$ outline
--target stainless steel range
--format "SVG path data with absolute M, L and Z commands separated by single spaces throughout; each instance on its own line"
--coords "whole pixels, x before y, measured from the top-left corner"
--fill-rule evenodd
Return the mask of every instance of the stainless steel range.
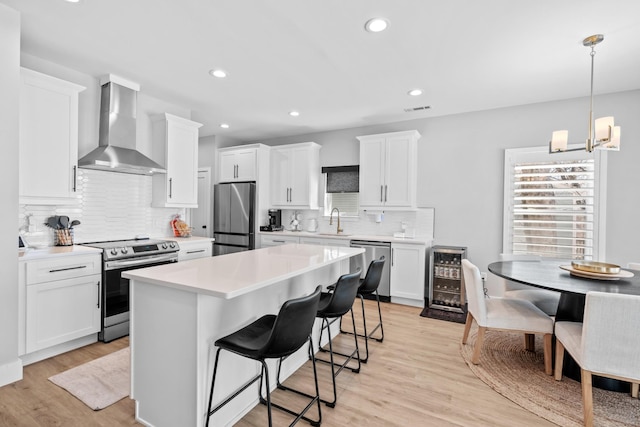
M 83 245 L 103 249 L 102 290 L 102 327 L 98 337 L 99 341 L 108 342 L 129 334 L 129 280 L 122 277 L 121 272 L 135 269 L 177 262 L 179 247 L 176 241 L 171 241 L 143 239 L 87 243 Z

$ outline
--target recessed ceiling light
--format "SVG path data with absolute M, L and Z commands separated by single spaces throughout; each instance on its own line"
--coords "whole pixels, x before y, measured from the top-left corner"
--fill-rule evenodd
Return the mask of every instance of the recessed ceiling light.
M 301 114 L 299 112 L 294 110 L 295 111 L 291 111 L 290 110 L 289 115 L 293 117 L 297 117 Z
M 413 96 L 418 96 L 422 94 L 424 92 L 420 89 L 413 89 L 408 92 L 408 95 Z
M 210 75 L 218 78 L 224 78 L 228 75 L 227 74 L 224 70 L 218 69 L 213 69 L 209 71 L 209 73 Z
M 387 28 L 388 24 L 388 21 L 382 18 L 372 18 L 365 23 L 365 29 L 370 32 L 379 32 L 383 31 Z
M 225 123 L 221 123 L 223 124 L 220 124 L 220 128 L 227 129 L 230 127 L 229 124 Z
M 65 0 L 68 2 L 73 3 L 77 3 L 81 0 Z

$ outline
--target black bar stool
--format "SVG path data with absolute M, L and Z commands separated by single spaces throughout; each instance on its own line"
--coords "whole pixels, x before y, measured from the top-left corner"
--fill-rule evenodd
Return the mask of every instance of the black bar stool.
M 364 363 L 367 363 L 369 355 L 368 346 L 368 342 L 369 338 L 374 339 L 379 342 L 383 342 L 384 334 L 378 289 L 381 280 L 385 259 L 383 255 L 379 260 L 373 260 L 369 266 L 365 278 L 361 280 L 357 294 L 361 301 L 363 321 L 364 334 L 358 334 L 354 328 L 353 332 L 341 330 L 341 333 L 353 334 L 365 339 L 365 358 L 360 360 Z M 364 301 L 364 295 L 371 295 L 374 294 L 376 299 L 379 318 L 378 324 L 374 327 L 372 331 L 368 333 L 366 321 Z M 380 338 L 374 338 L 373 335 L 379 328 L 381 334 Z
M 214 345 L 218 347 L 215 361 L 206 423 L 207 427 L 211 416 L 259 379 L 260 383 L 260 402 L 268 407 L 268 425 L 272 427 L 272 418 L 271 407 L 275 407 L 296 416 L 295 420 L 289 425 L 293 427 L 301 418 L 316 426 L 320 426 L 321 420 L 320 400 L 315 361 L 311 336 L 312 327 L 315 321 L 321 295 L 321 289 L 319 285 L 312 294 L 285 302 L 277 315 L 266 315 L 258 319 L 249 325 L 231 334 L 217 340 Z M 264 359 L 278 358 L 278 378 L 282 360 L 300 349 L 308 340 L 309 346 L 309 357 L 313 365 L 315 388 L 315 395 L 306 395 L 312 399 L 300 414 L 280 405 L 271 403 L 268 367 Z M 212 409 L 211 406 L 220 353 L 223 349 L 241 356 L 258 361 L 262 364 L 261 372 Z M 306 417 L 305 413 L 312 407 L 315 402 L 318 408 L 318 420 L 313 420 Z M 263 375 L 266 383 L 266 400 L 262 395 Z
M 319 341 L 319 350 L 325 352 L 327 351 L 320 346 L 324 329 L 329 329 L 330 325 L 329 318 L 340 318 L 351 310 L 352 323 L 355 331 L 355 320 L 352 309 L 358 289 L 360 276 L 360 271 L 353 273 L 342 275 L 333 287 L 333 291 L 328 293 L 324 292 L 322 293 L 318 310 L 316 316 L 322 319 L 322 324 Z M 336 377 L 347 365 L 355 357 L 358 362 L 358 367 L 354 368 L 348 367 L 355 373 L 359 373 L 361 367 L 357 336 L 354 336 L 355 348 L 351 354 L 345 355 L 346 359 L 340 366 L 336 372 L 331 334 L 329 330 L 329 349 L 330 359 L 329 361 L 318 358 L 317 360 L 331 365 L 332 374 L 333 392 L 334 397 L 332 402 L 322 399 L 320 400 L 330 407 L 335 407 L 337 400 Z

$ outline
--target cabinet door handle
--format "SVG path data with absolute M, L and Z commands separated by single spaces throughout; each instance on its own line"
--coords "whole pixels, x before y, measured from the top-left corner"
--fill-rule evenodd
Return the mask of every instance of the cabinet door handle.
M 100 308 L 100 301 L 101 297 L 100 292 L 100 281 L 97 282 L 97 287 L 98 291 L 97 292 L 98 296 L 97 301 L 97 308 Z
M 86 265 L 82 265 L 80 266 L 76 266 L 72 267 L 64 268 L 49 270 L 49 273 L 61 272 L 64 271 L 80 269 L 88 267 Z
M 285 241 L 283 240 L 271 240 L 275 243 L 285 243 Z
M 200 249 L 202 250 L 198 250 L 188 251 L 185 253 L 189 254 L 200 253 L 205 252 L 205 249 Z
M 172 178 L 169 178 L 169 193 L 168 197 L 171 198 L 172 198 Z
M 73 171 L 73 178 L 72 191 L 74 192 L 78 191 L 76 190 L 77 186 L 77 166 L 74 165 L 72 169 Z
M 387 193 L 388 187 L 387 185 L 383 186 L 385 187 L 385 193 L 384 202 L 387 202 Z
M 380 187 L 381 189 L 380 200 L 381 202 L 385 201 L 383 199 L 383 185 L 381 185 Z
M 395 263 L 395 252 L 393 248 L 391 250 L 391 265 L 393 266 Z

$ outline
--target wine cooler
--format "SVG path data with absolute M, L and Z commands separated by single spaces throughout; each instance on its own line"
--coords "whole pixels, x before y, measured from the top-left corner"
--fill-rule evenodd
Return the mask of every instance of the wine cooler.
M 429 297 L 429 308 L 459 313 L 466 313 L 466 301 L 464 284 L 461 261 L 466 258 L 466 247 L 434 246 L 431 251 L 431 257 L 430 261 L 431 271 Z

